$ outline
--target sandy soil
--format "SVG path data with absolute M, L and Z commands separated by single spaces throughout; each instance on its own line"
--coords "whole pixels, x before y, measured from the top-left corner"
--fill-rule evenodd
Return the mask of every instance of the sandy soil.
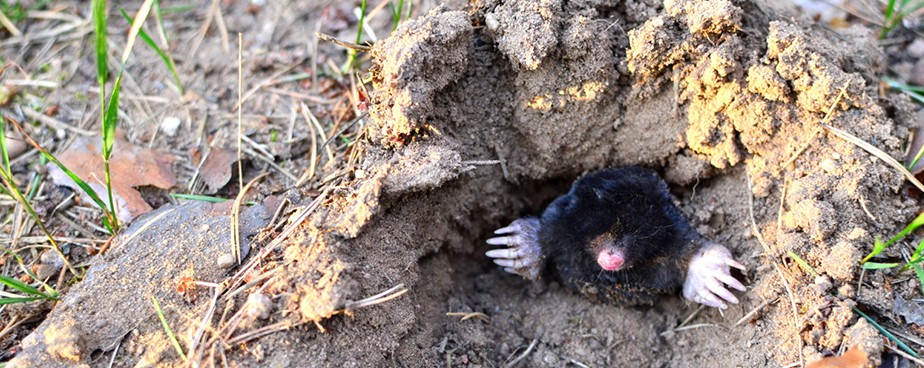
M 242 215 L 253 255 L 289 224 L 298 229 L 276 248 L 247 273 L 220 268 L 214 259 L 227 245 L 224 223 L 197 204 L 163 208 L 135 221 L 106 256 L 95 258 L 84 280 L 71 288 L 27 338 L 8 366 L 106 366 L 113 355 L 117 366 L 183 366 L 148 303 L 154 295 L 165 307 L 181 343 L 195 361 L 218 364 L 230 359 L 240 366 L 399 366 L 499 366 L 513 362 L 526 367 L 589 366 L 778 366 L 837 354 L 858 345 L 876 367 L 892 347 L 853 308 L 909 336 L 921 336 L 892 311 L 895 298 L 920 299 L 913 274 L 877 271 L 861 273 L 858 265 L 877 237 L 887 237 L 901 229 L 920 208 L 899 172 L 824 127 L 844 130 L 898 158 L 914 125 L 913 106 L 905 95 L 880 93 L 879 77 L 885 61 L 870 30 L 857 26 L 834 34 L 787 10 L 761 2 L 716 0 L 635 1 L 483 0 L 460 6 L 422 6 L 426 13 L 404 24 L 372 48 L 367 120 L 346 126 L 356 139 L 341 159 L 327 161 L 317 178 L 299 189 L 278 177 L 261 186 L 254 200 L 279 192 L 293 204 L 283 210 L 280 223 L 271 222 L 281 199 L 273 197 Z M 724 313 L 687 304 L 677 296 L 666 296 L 650 308 L 597 304 L 569 292 L 552 278 L 531 283 L 497 270 L 483 255 L 491 231 L 522 215 L 535 214 L 583 173 L 608 166 L 632 164 L 656 168 L 668 180 L 681 208 L 700 233 L 728 246 L 747 268 L 748 293 Z M 338 7 L 327 3 L 285 7 L 269 4 L 253 17 L 239 4 L 227 9 L 228 28 L 246 30 L 250 51 L 286 39 L 272 54 L 248 53 L 250 72 L 272 77 L 281 64 L 303 68 L 311 55 L 293 44 L 308 42 L 313 28 L 285 15 L 276 30 L 261 29 L 259 17 L 283 14 L 315 14 Z M 233 67 L 208 58 L 188 58 L 179 64 L 203 98 L 184 101 L 192 118 L 213 116 L 207 125 L 226 146 L 233 142 L 222 124 L 231 121 Z M 281 94 L 259 93 L 244 109 L 287 119 L 294 102 L 278 103 Z M 188 295 L 176 292 L 186 269 L 194 270 L 194 279 L 222 285 Z M 402 284 L 407 293 L 375 306 L 357 308 L 356 301 Z M 201 52 L 227 55 L 216 35 L 208 36 Z M 799 255 L 821 275 L 815 278 L 797 265 L 789 252 Z M 259 134 L 274 126 L 253 118 L 249 132 Z M 294 166 L 306 163 L 303 151 L 291 155 Z M 900 259 L 899 247 L 892 247 L 883 258 Z M 261 304 L 248 301 L 248 294 L 269 297 Z M 295 136 L 309 137 L 307 125 L 295 130 Z M 321 205 L 298 223 L 313 201 Z M 192 137 L 156 141 L 164 146 Z M 248 179 L 261 172 L 253 160 Z M 171 210 L 191 217 L 158 215 Z M 322 44 L 328 56 L 338 52 Z

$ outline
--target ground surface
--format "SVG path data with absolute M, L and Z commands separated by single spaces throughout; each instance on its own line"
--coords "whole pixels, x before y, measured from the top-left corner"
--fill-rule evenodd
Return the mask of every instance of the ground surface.
M 904 338 L 916 351 L 924 347 L 920 328 L 892 311 L 896 300 L 922 299 L 917 279 L 909 272 L 859 270 L 876 237 L 892 237 L 920 211 L 919 197 L 899 172 L 822 126 L 843 129 L 900 160 L 917 124 L 910 98 L 879 86 L 883 74 L 911 81 L 924 51 L 909 31 L 878 47 L 875 27 L 859 21 L 834 29 L 785 4 L 725 0 L 631 1 L 484 0 L 463 4 L 414 3 L 413 16 L 393 33 L 387 5 L 372 13 L 369 26 L 380 37 L 355 73 L 340 73 L 346 53 L 336 45 L 316 41 L 315 31 L 353 41 L 357 19 L 342 2 L 213 2 L 164 16 L 164 27 L 186 92 L 181 93 L 155 52 L 137 44 L 126 67 L 122 128 L 128 143 L 166 155 L 177 180 L 173 189 L 141 189 L 145 201 L 157 209 L 139 218 L 106 246 L 93 208 L 46 181 L 35 200 L 52 229 L 68 241 L 68 257 L 87 273 L 79 279 L 65 273 L 55 285 L 63 300 L 0 308 L 7 329 L 1 335 L 8 366 L 179 366 L 184 364 L 160 325 L 150 297 L 157 298 L 189 361 L 208 365 L 271 366 L 537 366 L 775 366 L 814 361 L 858 345 L 873 366 L 893 357 L 893 344 L 852 311 L 856 307 Z M 747 294 L 722 314 L 667 296 L 649 308 L 597 304 L 573 294 L 550 278 L 533 284 L 500 271 L 483 255 L 491 231 L 522 215 L 536 214 L 583 172 L 626 163 L 656 168 L 668 180 L 683 212 L 700 233 L 729 247 L 746 267 Z M 2 33 L 0 55 L 9 63 L 2 80 L 17 92 L 3 107 L 3 115 L 29 123 L 28 132 L 55 152 L 65 152 L 78 136 L 98 129 L 99 108 L 88 6 L 63 2 L 16 23 L 24 37 Z M 241 211 L 240 228 L 247 247 L 242 265 L 223 269 L 218 259 L 231 252 L 230 205 L 177 201 L 164 193 L 193 193 L 235 198 L 240 188 L 233 153 L 237 148 L 237 32 L 243 32 L 244 183 L 269 172 L 244 198 L 258 203 Z M 41 267 L 42 239 L 11 210 L 12 223 L 3 226 L 26 261 Z M 30 183 L 39 163 L 31 150 L 13 161 L 17 180 Z M 128 25 L 113 15 L 108 31 L 114 58 L 122 52 Z M 879 261 L 898 261 L 916 245 L 910 238 L 887 250 Z M 399 296 L 371 306 L 364 299 L 397 286 Z M 822 276 L 811 277 L 790 254 L 802 258 Z M 19 276 L 14 260 L 4 259 L 5 274 Z M 175 134 L 166 129 L 168 117 L 181 121 Z

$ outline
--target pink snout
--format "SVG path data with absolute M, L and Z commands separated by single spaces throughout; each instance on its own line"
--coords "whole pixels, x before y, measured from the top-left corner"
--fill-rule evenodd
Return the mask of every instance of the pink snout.
M 614 271 L 618 270 L 622 267 L 624 263 L 624 259 L 621 252 L 610 250 L 605 250 L 600 252 L 597 258 L 598 264 L 605 270 L 610 271 Z

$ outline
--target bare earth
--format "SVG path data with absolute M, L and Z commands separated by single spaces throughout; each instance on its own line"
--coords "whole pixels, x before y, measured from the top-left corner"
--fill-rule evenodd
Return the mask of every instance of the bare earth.
M 822 126 L 839 128 L 900 159 L 914 121 L 908 96 L 880 92 L 879 80 L 885 61 L 871 30 L 858 26 L 835 33 L 815 26 L 795 12 L 759 1 L 687 0 L 609 2 L 600 0 L 482 0 L 464 4 L 415 4 L 417 16 L 374 45 L 369 63 L 368 118 L 349 126 L 351 118 L 328 126 L 338 109 L 329 102 L 298 97 L 312 92 L 334 101 L 322 86 L 329 73 L 310 83 L 261 83 L 299 72 L 324 71 L 343 62 L 343 50 L 322 42 L 314 53 L 315 30 L 349 41 L 356 27 L 336 28 L 338 2 L 268 4 L 255 11 L 245 3 L 221 4 L 228 30 L 244 32 L 245 91 L 260 86 L 244 104 L 246 134 L 268 148 L 297 177 L 310 166 L 308 148 L 294 152 L 268 142 L 271 130 L 284 133 L 303 103 L 322 118 L 328 136 L 342 129 L 352 140 L 348 149 L 340 140 L 316 152 L 322 161 L 314 178 L 301 187 L 256 159 L 249 160 L 244 182 L 265 171 L 275 173 L 247 196 L 261 204 L 242 213 L 242 236 L 251 241 L 248 262 L 318 197 L 320 206 L 233 289 L 250 282 L 242 293 L 213 298 L 212 289 L 200 285 L 193 299 L 176 291 L 188 268 L 199 282 L 229 283 L 240 268 L 222 269 L 215 260 L 230 248 L 229 205 L 170 204 L 138 219 L 115 240 L 108 254 L 92 258 L 87 277 L 69 289 L 39 325 L 20 330 L 20 350 L 6 367 L 108 366 L 184 366 L 152 309 L 151 296 L 157 297 L 190 361 L 255 367 L 502 366 L 519 358 L 518 366 L 763 367 L 813 361 L 858 345 L 877 367 L 889 341 L 851 309 L 856 307 L 891 328 L 921 340 L 918 329 L 893 313 L 894 298 L 920 299 L 917 281 L 910 272 L 860 271 L 859 260 L 871 250 L 875 238 L 895 235 L 920 209 L 899 172 Z M 700 233 L 729 247 L 746 267 L 747 292 L 723 314 L 668 295 L 651 308 L 594 304 L 549 279 L 531 283 L 496 269 L 483 254 L 491 231 L 520 216 L 537 213 L 582 173 L 614 165 L 643 165 L 657 169 L 668 180 L 681 208 Z M 202 146 L 200 135 L 208 135 L 213 146 L 236 149 L 236 50 L 222 48 L 220 32 L 210 31 L 193 55 L 186 55 L 202 24 L 166 21 L 174 37 L 179 69 L 193 98 L 163 86 L 170 78 L 151 50 L 140 48 L 127 69 L 135 81 L 127 96 L 159 96 L 157 100 L 126 102 L 128 139 L 178 156 L 179 183 L 186 183 L 194 166 L 188 150 Z M 75 71 L 48 100 L 63 106 L 58 119 L 77 125 L 96 101 L 73 102 L 75 91 L 96 88 L 90 36 L 62 46 L 58 71 Z M 407 293 L 375 306 L 355 308 L 355 302 L 400 284 Z M 173 137 L 156 134 L 164 114 L 179 114 L 185 132 Z M 259 316 L 245 300 L 254 292 L 269 297 L 270 315 Z M 51 57 L 35 44 L 16 62 L 27 65 Z M 314 128 L 300 120 L 290 134 L 304 145 Z M 810 276 L 787 253 L 798 254 L 822 276 Z M 384 15 L 372 21 L 381 38 L 389 31 Z M 271 223 L 283 197 L 289 201 L 277 223 Z M 900 259 L 899 246 L 884 254 L 885 259 Z M 201 22 L 209 7 L 193 11 Z M 112 36 L 126 25 L 113 21 Z M 337 86 L 350 85 L 348 74 Z

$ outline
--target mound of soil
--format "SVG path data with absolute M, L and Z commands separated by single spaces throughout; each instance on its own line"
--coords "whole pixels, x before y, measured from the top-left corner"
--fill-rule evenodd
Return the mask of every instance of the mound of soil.
M 852 311 L 857 306 L 873 315 L 890 317 L 895 295 L 911 295 L 914 283 L 891 283 L 884 272 L 867 273 L 861 284 L 858 261 L 870 251 L 875 237 L 893 233 L 911 218 L 918 206 L 905 192 L 902 175 L 825 127 L 839 128 L 898 158 L 912 120 L 907 96 L 880 96 L 876 74 L 882 60 L 869 30 L 857 28 L 838 35 L 796 23 L 762 2 L 717 0 L 624 1 L 482 0 L 463 11 L 440 7 L 399 27 L 392 37 L 375 44 L 370 118 L 360 152 L 361 171 L 332 189 L 322 204 L 266 265 L 251 272 L 261 292 L 272 296 L 273 312 L 268 320 L 253 318 L 248 329 L 277 326 L 292 327 L 237 346 L 213 347 L 212 357 L 225 355 L 244 366 L 492 366 L 517 359 L 522 366 L 764 366 L 814 360 L 857 344 L 878 364 L 884 346 L 875 329 Z M 595 304 L 569 292 L 552 279 L 531 283 L 497 270 L 483 255 L 491 231 L 522 215 L 535 214 L 582 173 L 614 165 L 642 165 L 658 169 L 672 185 L 681 208 L 700 233 L 729 247 L 746 268 L 749 291 L 725 313 L 686 304 L 677 296 L 666 297 L 650 308 Z M 120 365 L 182 364 L 151 313 L 131 314 L 137 303 L 108 303 L 91 313 L 70 305 L 101 305 L 96 299 L 148 295 L 172 302 L 170 311 L 187 317 L 175 331 L 185 347 L 199 328 L 203 313 L 213 307 L 206 295 L 194 301 L 179 301 L 174 279 L 154 272 L 168 260 L 149 262 L 117 275 L 119 288 L 103 281 L 124 256 L 110 255 L 99 262 L 42 324 L 10 366 L 102 365 L 124 335 L 128 353 Z M 183 261 L 179 268 L 193 267 L 199 280 L 220 283 L 231 273 L 210 262 Z M 354 309 L 355 301 L 403 283 L 408 293 L 373 307 Z M 141 237 L 116 251 L 146 254 L 162 244 Z M 292 200 L 303 205 L 320 196 L 315 192 L 292 192 Z M 800 268 L 789 253 L 800 256 L 821 275 L 815 278 Z M 244 306 L 244 295 L 227 298 L 226 312 Z M 187 229 L 158 229 L 164 238 L 183 237 Z M 123 333 L 89 338 L 73 337 L 104 330 Z M 450 311 L 484 318 L 461 318 Z

